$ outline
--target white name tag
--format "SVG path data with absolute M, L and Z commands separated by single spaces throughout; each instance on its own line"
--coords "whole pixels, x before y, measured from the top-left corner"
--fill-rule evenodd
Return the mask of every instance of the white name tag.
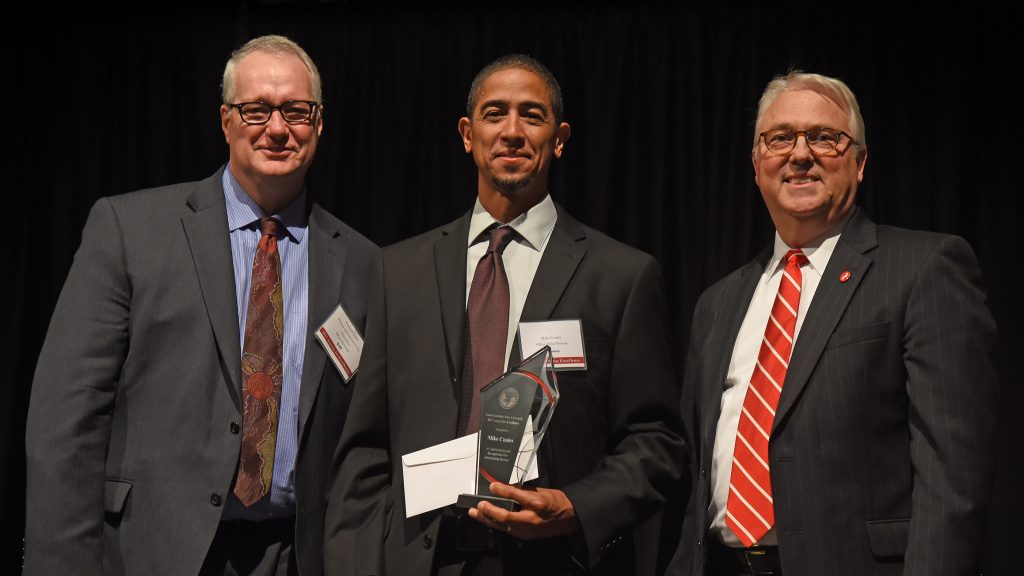
M 587 366 L 583 340 L 581 320 L 577 319 L 530 322 L 520 322 L 519 331 L 521 350 L 521 357 L 526 358 L 545 346 L 549 346 L 552 351 L 553 359 L 556 370 L 586 370 Z
M 347 383 L 358 369 L 363 343 L 362 337 L 340 304 L 337 307 L 315 333 L 316 338 L 327 352 L 334 365 Z

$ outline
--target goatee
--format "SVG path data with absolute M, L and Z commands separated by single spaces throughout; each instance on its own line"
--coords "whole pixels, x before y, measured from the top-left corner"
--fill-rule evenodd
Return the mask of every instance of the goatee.
M 531 177 L 527 176 L 523 176 L 516 178 L 504 178 L 495 176 L 492 181 L 495 187 L 504 195 L 513 195 L 525 189 L 530 183 Z

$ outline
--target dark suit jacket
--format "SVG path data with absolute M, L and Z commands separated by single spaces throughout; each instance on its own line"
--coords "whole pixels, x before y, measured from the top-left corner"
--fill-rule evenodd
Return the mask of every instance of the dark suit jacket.
M 26 574 L 118 574 L 177 575 L 197 573 L 213 538 L 239 462 L 240 436 L 236 431 L 242 417 L 239 327 L 221 170 L 208 179 L 101 199 L 96 203 L 83 232 L 83 240 L 59 300 L 39 360 L 31 395 L 27 432 L 27 477 Z M 295 472 L 297 519 L 296 549 L 302 574 L 320 574 L 323 515 L 327 476 L 351 394 L 311 334 L 340 301 L 358 327 L 365 322 L 366 291 L 379 251 L 373 244 L 314 204 L 309 215 L 309 334 L 302 373 L 299 408 L 299 448 Z
M 579 224 L 559 208 L 556 225 L 533 281 L 521 320 L 582 319 L 588 370 L 558 373 L 562 396 L 539 454 L 540 485 L 562 489 L 573 503 L 582 527 L 582 542 L 577 542 L 578 559 L 599 573 L 624 575 L 634 573 L 633 527 L 660 507 L 668 486 L 680 477 L 686 457 L 674 403 L 678 394 L 671 367 L 659 267 L 653 258 Z M 339 449 L 335 483 L 330 494 L 325 565 L 329 574 L 380 574 L 383 556 L 387 574 L 429 574 L 438 536 L 439 510 L 406 519 L 400 456 L 455 438 L 465 321 L 467 214 L 453 223 L 385 249 L 380 291 L 373 291 L 359 383 Z M 526 543 L 521 554 L 534 574 L 557 573 L 571 563 L 572 543 L 566 538 Z
M 769 451 L 777 533 L 785 576 L 954 575 L 977 574 L 980 544 L 994 462 L 995 375 L 991 354 L 996 329 L 986 305 L 978 266 L 971 248 L 959 237 L 876 226 L 859 210 L 847 224 L 820 282 L 793 351 L 770 438 Z M 684 384 L 684 418 L 694 434 L 695 495 L 674 567 L 674 574 L 704 574 L 712 454 L 723 386 L 737 333 L 771 250 L 706 290 L 696 308 Z M 849 281 L 839 281 L 842 272 L 850 271 Z

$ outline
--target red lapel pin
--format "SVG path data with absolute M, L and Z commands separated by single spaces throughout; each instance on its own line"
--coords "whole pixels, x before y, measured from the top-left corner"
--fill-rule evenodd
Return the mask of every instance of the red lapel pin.
M 851 277 L 851 273 L 847 270 L 842 272 L 839 277 L 840 282 L 843 283 L 847 282 Z

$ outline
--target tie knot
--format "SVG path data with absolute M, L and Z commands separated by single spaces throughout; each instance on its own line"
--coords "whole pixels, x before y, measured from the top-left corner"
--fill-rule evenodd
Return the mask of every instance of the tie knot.
M 808 263 L 808 259 L 800 249 L 792 249 L 787 252 L 784 257 L 784 261 L 788 264 L 794 264 L 801 267 Z
M 263 236 L 274 236 L 276 239 L 281 233 L 283 226 L 280 221 L 275 218 L 268 217 L 260 220 L 260 227 Z
M 515 230 L 509 226 L 500 226 L 491 230 L 490 235 L 490 239 L 487 252 L 496 252 L 501 255 L 506 247 L 514 238 L 516 234 Z

